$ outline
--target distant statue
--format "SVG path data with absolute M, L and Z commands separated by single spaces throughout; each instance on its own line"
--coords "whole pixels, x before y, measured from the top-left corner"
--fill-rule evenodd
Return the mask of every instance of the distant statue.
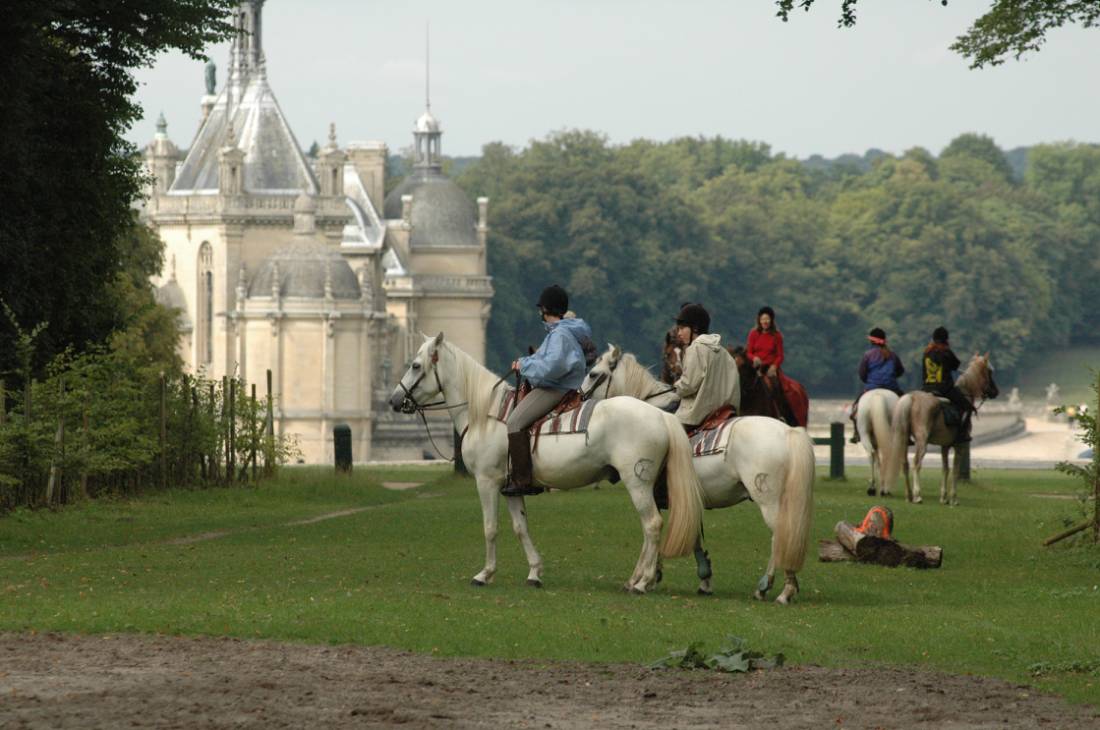
M 210 96 L 215 95 L 216 89 L 216 66 L 213 60 L 208 60 L 204 67 L 205 75 L 205 82 L 206 94 Z
M 1009 401 L 1009 406 L 1015 409 L 1021 407 L 1021 402 L 1020 395 L 1018 387 L 1013 387 L 1010 392 Z
M 1060 392 L 1060 388 L 1054 383 L 1050 383 L 1046 389 L 1046 401 L 1047 405 L 1057 404 L 1058 399 Z

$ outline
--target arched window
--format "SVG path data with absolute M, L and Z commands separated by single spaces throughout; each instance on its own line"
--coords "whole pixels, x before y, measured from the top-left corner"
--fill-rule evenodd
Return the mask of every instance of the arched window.
M 199 366 L 208 365 L 213 361 L 214 282 L 213 271 L 213 257 L 212 248 L 209 242 L 205 241 L 200 245 L 198 261 L 198 294 L 197 298 L 198 310 L 197 353 Z

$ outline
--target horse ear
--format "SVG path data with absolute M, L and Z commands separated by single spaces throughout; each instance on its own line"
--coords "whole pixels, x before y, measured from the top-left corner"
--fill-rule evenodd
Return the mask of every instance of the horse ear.
M 987 352 L 983 356 L 987 363 L 989 361 L 990 351 L 985 351 Z
M 441 330 L 434 339 L 434 346 L 439 347 L 443 343 L 444 339 L 444 334 Z
M 611 352 L 612 359 L 617 361 L 621 356 L 622 352 L 620 347 L 616 345 L 609 343 L 609 347 Z

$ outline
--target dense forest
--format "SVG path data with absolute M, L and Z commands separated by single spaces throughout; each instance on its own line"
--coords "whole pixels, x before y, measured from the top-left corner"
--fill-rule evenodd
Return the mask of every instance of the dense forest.
M 697 138 L 613 145 L 600 133 L 566 130 L 518 150 L 492 143 L 457 178 L 470 194 L 491 196 L 489 266 L 496 290 L 489 327 L 489 365 L 498 370 L 542 336 L 533 303 L 542 286 L 556 282 L 569 289 L 575 311 L 590 322 L 599 341 L 619 343 L 652 364 L 662 336 L 681 302 L 699 301 L 711 310 L 714 328 L 728 341 L 743 341 L 760 305 L 774 306 L 787 346 L 787 371 L 818 393 L 849 393 L 868 328 L 881 325 L 911 370 L 934 326 L 947 325 L 959 353 L 990 350 L 1004 382 L 1054 347 L 1100 341 L 1100 187 L 1100 147 L 1067 143 L 1036 146 L 1008 157 L 989 137 L 964 133 L 936 155 L 917 147 L 898 157 L 880 152 L 850 159 L 796 161 L 771 152 L 766 143 Z

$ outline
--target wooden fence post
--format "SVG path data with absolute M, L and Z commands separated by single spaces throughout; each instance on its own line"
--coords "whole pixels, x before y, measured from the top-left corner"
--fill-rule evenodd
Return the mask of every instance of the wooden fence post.
M 61 463 L 64 453 L 64 378 L 59 376 L 58 426 L 55 436 L 55 452 L 52 457 L 45 498 L 47 506 L 52 506 L 55 492 L 59 495 L 61 490 L 62 468 Z
M 830 479 L 842 480 L 845 478 L 844 459 L 844 424 L 839 422 L 834 422 L 830 424 Z
M 0 378 L 0 425 L 4 425 L 6 418 L 6 396 L 5 383 L 3 378 Z
M 249 424 L 250 438 L 251 460 L 251 478 L 252 482 L 256 482 L 257 476 L 257 441 L 259 436 L 256 423 L 258 416 L 256 392 L 256 384 L 251 382 L 251 406 L 249 410 Z
M 235 377 L 229 380 L 229 411 L 228 434 L 228 460 L 227 471 L 230 483 L 236 481 L 236 449 L 235 410 L 236 388 L 237 382 Z
M 230 452 L 228 416 L 229 406 L 229 382 L 227 377 L 223 375 L 222 382 L 222 396 L 223 400 L 221 412 L 222 433 L 225 464 L 225 483 L 227 484 L 231 481 Z
M 274 464 L 270 462 L 274 459 L 274 439 L 273 414 L 272 369 L 267 369 L 266 374 L 267 396 L 267 408 L 265 429 L 266 433 L 265 463 L 264 468 L 265 476 L 270 477 L 273 472 Z
M 166 489 L 168 484 L 167 463 L 167 382 L 163 370 L 160 374 L 160 451 L 161 485 L 162 489 Z
M 207 474 L 207 479 L 211 481 L 216 480 L 216 457 L 218 448 L 217 439 L 214 439 L 213 448 L 207 456 L 208 465 Z M 212 381 L 209 385 L 208 421 L 212 428 L 215 424 L 215 385 Z
M 958 464 L 958 479 L 967 482 L 971 481 L 970 444 L 970 442 L 964 442 L 955 446 L 955 458 Z

